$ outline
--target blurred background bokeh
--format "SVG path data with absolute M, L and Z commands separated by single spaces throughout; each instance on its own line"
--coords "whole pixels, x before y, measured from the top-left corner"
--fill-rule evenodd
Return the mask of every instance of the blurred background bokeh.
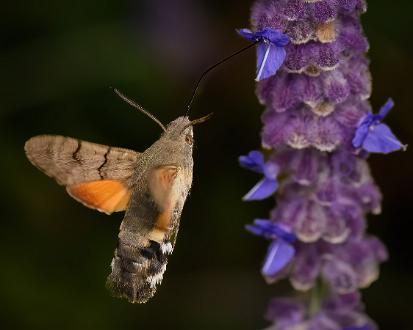
M 85 208 L 70 198 L 61 187 L 35 169 L 26 159 L 23 150 L 24 141 L 33 135 L 45 133 L 66 135 L 100 143 L 143 150 L 156 140 L 161 132 L 158 126 L 117 98 L 109 87 L 117 87 L 166 122 L 182 114 L 196 79 L 207 66 L 246 44 L 235 34 L 234 29 L 247 26 L 251 1 L 219 0 L 73 1 L 10 1 L 1 5 L 0 102 L 0 219 L 0 329 L 259 329 L 267 326 L 263 316 L 269 298 L 290 291 L 287 281 L 267 287 L 258 271 L 266 249 L 266 242 L 247 233 L 242 227 L 256 217 L 266 217 L 274 202 L 242 203 L 240 197 L 258 180 L 257 176 L 239 168 L 236 157 L 259 146 L 260 116 L 262 109 L 254 94 L 254 51 L 244 53 L 213 73 L 202 87 L 193 109 L 193 117 L 215 111 L 213 120 L 196 128 L 195 168 L 193 190 L 184 210 L 177 246 L 170 260 L 164 281 L 155 298 L 145 305 L 133 305 L 111 298 L 104 286 L 115 245 L 122 214 L 107 216 Z M 413 264 L 412 260 L 413 152 L 409 151 L 370 158 L 372 171 L 384 194 L 383 214 L 369 217 L 369 230 L 381 237 L 390 250 L 391 260 L 383 265 L 380 279 L 363 293 L 368 312 L 384 329 L 413 329 Z M 413 140 L 412 81 L 413 77 L 412 2 L 408 0 L 393 1 L 373 0 L 363 20 L 371 45 L 371 68 L 374 79 L 373 106 L 377 109 L 391 95 L 398 105 L 387 120 L 404 144 Z

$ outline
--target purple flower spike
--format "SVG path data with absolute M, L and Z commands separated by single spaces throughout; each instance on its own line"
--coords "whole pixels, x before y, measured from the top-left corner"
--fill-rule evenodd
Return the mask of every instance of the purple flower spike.
M 284 34 L 281 31 L 268 28 L 255 32 L 245 28 L 238 30 L 239 34 L 246 39 L 251 41 L 258 42 L 257 51 L 257 75 L 255 80 L 258 81 L 263 80 L 275 75 L 284 62 L 286 55 L 285 47 L 289 42 L 289 38 Z
M 278 188 L 277 177 L 279 169 L 277 165 L 271 162 L 264 162 L 264 158 L 261 152 L 257 151 L 252 151 L 246 156 L 240 156 L 239 159 L 240 165 L 245 168 L 250 170 L 264 175 L 264 178 L 255 185 L 243 198 L 244 201 L 261 200 L 267 198 L 273 194 Z
M 256 219 L 253 225 L 247 225 L 246 229 L 257 236 L 261 236 L 267 239 L 271 239 L 272 241 L 268 249 L 261 272 L 265 278 L 273 278 L 291 261 L 295 254 L 295 249 L 292 244 L 296 239 L 295 235 L 285 227 L 274 223 L 269 220 Z
M 266 317 L 272 324 L 267 330 L 377 330 L 375 323 L 365 314 L 359 290 L 367 287 L 379 277 L 379 265 L 387 259 L 387 249 L 376 237 L 367 235 L 367 214 L 380 214 L 382 196 L 371 175 L 366 156 L 369 152 L 386 153 L 406 148 L 383 121 L 394 105 L 391 99 L 376 113 L 372 113 L 369 99 L 373 88 L 368 59 L 365 55 L 369 47 L 359 16 L 367 10 L 367 0 L 254 0 L 251 13 L 251 30 L 243 29 L 238 33 L 256 46 L 258 67 L 256 93 L 265 110 L 261 117 L 263 124 L 261 144 L 269 152 L 266 159 L 258 150 L 240 158 L 240 165 L 265 176 L 246 196 L 243 200 L 263 199 L 279 189 L 274 195 L 276 206 L 270 213 L 270 220 L 255 220 L 253 225 L 246 226 L 247 230 L 270 241 L 261 272 L 268 284 L 287 278 L 294 289 L 302 293 L 295 299 L 273 299 Z
M 380 110 L 378 114 L 369 113 L 361 119 L 352 142 L 353 146 L 356 148 L 361 148 L 366 151 L 373 153 L 383 153 L 385 154 L 402 149 L 405 150 L 406 146 L 402 144 L 392 132 L 389 127 L 381 122 L 393 107 L 394 103 L 390 98 L 385 105 Z

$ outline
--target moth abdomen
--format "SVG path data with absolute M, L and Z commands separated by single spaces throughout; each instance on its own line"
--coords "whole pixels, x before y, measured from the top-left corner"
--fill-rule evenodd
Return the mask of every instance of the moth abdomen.
M 114 296 L 127 299 L 130 303 L 144 303 L 148 300 L 155 294 L 157 285 L 161 283 L 167 264 L 167 257 L 172 251 L 172 245 L 168 242 L 159 243 L 155 241 L 149 240 L 149 244 L 144 247 L 138 247 L 132 246 L 119 240 L 112 262 L 112 271 L 107 280 L 107 286 Z

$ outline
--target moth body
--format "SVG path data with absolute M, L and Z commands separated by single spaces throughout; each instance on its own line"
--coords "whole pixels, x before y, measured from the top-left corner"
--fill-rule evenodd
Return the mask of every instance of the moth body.
M 156 142 L 141 155 L 137 168 L 131 180 L 133 192 L 124 218 L 120 227 L 119 240 L 112 262 L 112 271 L 107 280 L 107 285 L 115 296 L 126 298 L 133 303 L 144 303 L 155 293 L 157 287 L 161 282 L 166 268 L 168 255 L 172 253 L 178 231 L 181 212 L 192 183 L 193 160 L 192 155 L 192 141 L 193 131 L 191 126 L 184 128 L 190 121 L 185 117 L 180 117 L 167 126 L 167 131 Z

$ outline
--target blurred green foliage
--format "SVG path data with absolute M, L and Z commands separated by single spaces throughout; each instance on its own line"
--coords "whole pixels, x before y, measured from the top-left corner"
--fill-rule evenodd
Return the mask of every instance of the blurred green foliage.
M 2 4 L 1 18 L 0 89 L 1 206 L 0 255 L 0 329 L 227 329 L 258 329 L 266 326 L 263 316 L 269 297 L 289 292 L 288 282 L 267 287 L 259 273 L 260 262 L 265 253 L 266 243 L 246 233 L 242 227 L 256 217 L 266 217 L 273 205 L 271 201 L 250 204 L 242 203 L 240 198 L 258 178 L 237 166 L 238 155 L 259 146 L 260 114 L 262 110 L 254 95 L 254 53 L 243 54 L 210 76 L 194 105 L 193 117 L 215 111 L 215 119 L 196 129 L 195 174 L 193 190 L 184 210 L 177 247 L 170 260 L 164 281 L 155 298 L 145 305 L 133 305 L 111 298 L 104 286 L 122 215 L 106 216 L 85 208 L 68 197 L 63 189 L 32 167 L 23 154 L 24 141 L 35 134 L 48 133 L 72 136 L 95 142 L 143 150 L 156 140 L 160 133 L 159 128 L 116 97 L 108 87 L 117 87 L 149 109 L 163 121 L 167 122 L 182 114 L 196 78 L 207 66 L 246 44 L 234 34 L 234 29 L 247 25 L 251 1 L 186 0 L 106 1 L 86 0 L 81 2 L 61 1 L 15 1 Z M 411 250 L 412 186 L 412 151 L 371 158 L 373 172 L 385 196 L 382 215 L 370 218 L 370 230 L 381 237 L 390 249 L 391 260 L 383 266 L 380 280 L 363 293 L 369 314 L 385 329 L 410 329 L 413 325 L 410 309 L 413 295 Z M 374 0 L 363 19 L 370 42 L 374 90 L 372 102 L 376 109 L 391 95 L 398 106 L 387 120 L 404 143 L 412 140 L 411 82 L 413 77 L 411 32 L 412 1 L 393 2 Z

